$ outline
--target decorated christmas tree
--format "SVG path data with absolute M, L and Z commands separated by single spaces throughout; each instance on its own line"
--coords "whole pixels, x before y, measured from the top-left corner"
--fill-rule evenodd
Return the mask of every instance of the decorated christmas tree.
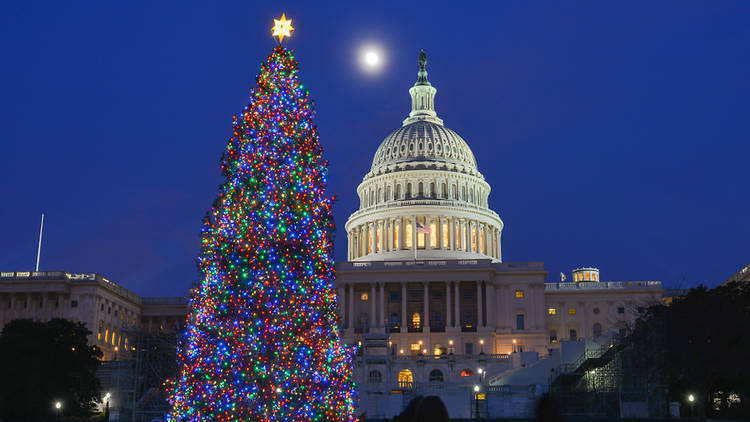
M 180 370 L 170 389 L 170 421 L 353 421 L 354 386 L 351 377 L 351 349 L 341 344 L 338 332 L 332 254 L 332 198 L 325 195 L 327 166 L 313 121 L 313 105 L 307 90 L 298 80 L 298 65 L 291 51 L 280 45 L 291 29 L 291 21 L 281 18 L 273 29 L 280 42 L 262 65 L 248 104 L 234 119 L 234 130 L 221 161 L 224 179 L 218 197 L 204 219 L 198 263 L 202 280 L 192 292 L 187 326 L 178 355 Z

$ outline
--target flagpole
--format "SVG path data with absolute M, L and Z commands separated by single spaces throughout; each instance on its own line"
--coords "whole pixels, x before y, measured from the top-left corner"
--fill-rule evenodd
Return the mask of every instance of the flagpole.
M 39 237 L 38 250 L 36 263 L 36 267 L 35 271 L 39 271 L 40 252 L 41 252 L 42 239 L 44 220 L 44 213 L 42 213 L 41 217 L 41 221 Z

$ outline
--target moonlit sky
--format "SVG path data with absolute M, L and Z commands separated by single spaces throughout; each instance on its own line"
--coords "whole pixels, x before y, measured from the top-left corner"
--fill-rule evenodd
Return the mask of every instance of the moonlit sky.
M 437 87 L 436 108 L 444 123 L 467 140 L 492 191 L 489 204 L 505 222 L 502 242 L 504 261 L 544 261 L 551 281 L 579 266 L 600 266 L 603 280 L 660 280 L 673 288 L 719 283 L 750 261 L 750 206 L 748 160 L 750 156 L 750 1 L 519 2 L 284 2 L 65 2 L 3 2 L 0 29 L 2 93 L 0 97 L 1 150 L 0 271 L 33 270 L 41 211 L 47 214 L 41 269 L 100 273 L 139 294 L 149 296 L 184 295 L 197 276 L 194 260 L 198 253 L 200 220 L 214 199 L 220 182 L 219 159 L 231 132 L 231 117 L 245 105 L 260 64 L 275 46 L 269 32 L 274 19 L 286 12 L 296 30 L 285 45 L 295 50 L 302 80 L 316 102 L 316 120 L 330 168 L 330 193 L 339 196 L 335 211 L 338 228 L 358 206 L 355 190 L 382 139 L 399 126 L 410 110 L 408 88 L 415 82 L 419 49 L 427 51 L 429 79 Z M 359 63 L 362 46 L 380 45 L 387 60 L 378 73 L 366 73 Z M 347 257 L 343 229 L 336 238 L 336 259 Z

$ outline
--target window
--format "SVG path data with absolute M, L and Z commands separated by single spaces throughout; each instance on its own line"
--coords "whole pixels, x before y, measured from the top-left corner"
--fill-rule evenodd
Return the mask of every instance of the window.
M 373 252 L 372 247 L 372 230 L 368 228 L 366 238 L 366 252 L 367 254 L 371 254 Z
M 472 227 L 471 230 L 471 251 L 473 252 L 477 252 L 477 234 L 476 227 Z
M 517 314 L 516 317 L 516 329 L 519 330 L 523 330 L 524 328 L 524 318 L 525 318 L 524 314 Z
M 77 308 L 78 306 L 78 301 L 76 300 L 72 300 L 71 303 L 71 307 L 73 308 Z
M 473 343 L 465 343 L 465 353 L 466 355 L 470 355 L 473 354 Z
M 394 224 L 393 229 L 394 230 L 393 237 L 393 249 L 398 249 L 400 248 L 399 235 L 400 225 L 398 221 L 397 220 Z
M 405 248 L 409 249 L 412 248 L 412 223 L 408 221 L 405 225 L 405 236 L 404 238 Z
M 376 230 L 376 250 L 377 252 L 381 252 L 381 230 L 379 226 Z
M 416 352 L 417 353 L 421 352 L 422 349 L 422 345 L 418 343 L 413 343 L 410 348 L 412 352 Z
M 436 248 L 439 246 L 438 237 L 438 230 L 437 223 L 435 222 L 431 222 L 430 225 L 430 247 L 432 248 Z
M 474 374 L 472 370 L 468 368 L 465 369 L 464 369 L 460 372 L 460 376 L 463 377 L 469 376 L 473 376 Z
M 569 338 L 572 342 L 573 341 L 577 340 L 577 331 L 574 329 L 570 329 L 569 334 Z
M 380 383 L 382 380 L 382 375 L 379 371 L 375 370 L 371 370 L 368 375 L 369 375 L 368 379 L 369 383 Z
M 399 302 L 400 300 L 400 293 L 397 291 L 391 291 L 390 294 L 390 298 L 391 302 Z
M 443 382 L 444 378 L 443 374 L 440 370 L 434 369 L 436 370 L 432 370 L 429 374 L 429 381 L 432 382 Z
M 602 332 L 602 327 L 600 323 L 594 323 L 593 326 L 593 334 L 594 338 L 597 338 L 601 336 Z
M 625 308 L 623 307 L 618 307 L 617 309 L 617 313 L 620 314 L 624 314 L 625 312 Z
M 550 343 L 554 343 L 553 344 L 558 342 L 557 334 L 556 330 L 550 330 L 549 339 L 550 339 Z
M 442 237 L 441 235 L 442 241 L 442 248 L 448 248 L 449 246 L 449 225 L 447 221 L 444 221 L 442 227 Z
M 369 296 L 367 292 L 363 292 L 362 294 L 361 292 L 360 299 L 362 301 L 367 301 L 369 300 Z
M 400 371 L 398 375 L 398 378 L 399 386 L 403 388 L 404 387 L 410 387 L 413 382 L 413 376 L 412 372 L 408 369 L 403 369 L 405 370 Z
M 421 327 L 421 314 L 418 312 L 414 312 L 412 315 L 412 320 L 411 318 L 412 323 L 412 327 L 416 329 L 420 329 Z
M 437 356 L 446 354 L 447 353 L 447 349 L 440 344 L 435 344 L 433 347 L 433 354 Z
M 515 290 L 515 297 L 518 298 L 524 298 L 524 291 L 522 290 Z
M 556 308 L 552 307 L 551 307 L 549 308 L 548 309 L 548 314 L 551 315 L 556 315 Z
M 572 307 L 568 309 L 568 314 L 571 315 L 576 315 L 576 308 Z

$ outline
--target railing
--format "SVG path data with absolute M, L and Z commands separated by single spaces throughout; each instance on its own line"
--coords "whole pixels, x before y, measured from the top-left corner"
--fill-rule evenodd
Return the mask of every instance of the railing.
M 151 306 L 160 305 L 174 305 L 187 306 L 188 302 L 187 298 L 179 297 L 146 297 L 141 300 L 144 305 L 153 305 Z
M 571 282 L 545 283 L 545 291 L 578 290 L 593 290 L 616 289 L 661 289 L 662 286 L 661 281 L 634 281 L 630 282 Z
M 73 282 L 95 282 L 123 296 L 136 303 L 141 303 L 142 299 L 141 297 L 118 284 L 107 279 L 99 274 L 93 273 L 68 273 L 64 271 L 35 271 L 33 272 L 0 272 L 0 280 L 65 280 Z
M 479 211 L 490 215 L 494 217 L 499 218 L 498 214 L 487 207 L 477 205 L 466 202 L 453 200 L 423 199 L 418 199 L 416 200 L 397 200 L 379 204 L 360 209 L 353 213 L 350 217 L 350 219 L 375 211 L 384 210 L 409 206 L 436 206 L 456 208 L 461 208 Z
M 405 267 L 423 266 L 444 267 L 475 266 L 481 266 L 500 270 L 504 269 L 513 270 L 521 269 L 532 270 L 544 270 L 544 264 L 541 262 L 523 262 L 517 263 L 513 262 L 493 263 L 491 259 L 426 260 L 421 259 L 419 260 L 384 261 L 340 262 L 336 265 L 338 270 L 356 270 L 385 269 Z M 584 284 L 582 283 L 547 283 L 546 286 L 561 284 Z M 635 283 L 654 283 L 652 282 L 632 282 Z
M 391 355 L 391 359 L 400 361 L 413 360 L 421 360 L 419 359 L 428 360 L 444 360 L 452 359 L 457 361 L 466 360 L 470 360 L 474 361 L 480 358 L 488 360 L 505 360 L 509 359 L 509 354 L 480 354 L 461 355 L 451 354 L 401 354 Z

